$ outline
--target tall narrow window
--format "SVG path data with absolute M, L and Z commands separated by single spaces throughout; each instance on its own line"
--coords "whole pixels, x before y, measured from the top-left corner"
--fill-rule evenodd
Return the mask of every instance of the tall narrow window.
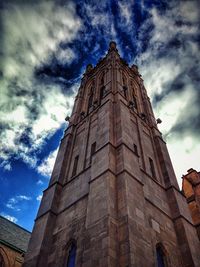
M 0 253 L 0 267 L 5 267 L 5 263 L 2 255 Z
M 100 99 L 102 99 L 105 93 L 105 86 L 102 86 L 100 89 Z
M 92 107 L 93 101 L 93 93 L 91 93 L 90 97 L 89 95 L 88 104 L 88 113 L 91 107 Z
M 123 85 L 125 86 L 126 85 L 126 81 L 124 76 L 123 74 L 122 81 Z
M 153 161 L 150 157 L 149 160 L 149 162 L 150 166 L 151 174 L 153 178 L 156 178 L 154 165 Z
M 138 145 L 134 144 L 134 152 L 138 157 L 138 151 L 137 146 Z
M 133 108 L 137 109 L 137 103 L 136 98 L 133 94 Z
M 101 85 L 104 85 L 104 73 L 102 77 L 101 78 L 101 82 L 100 80 Z
M 123 86 L 124 96 L 127 100 L 127 86 Z
M 96 142 L 94 142 L 91 146 L 90 160 L 90 164 L 92 160 L 92 157 L 94 154 L 96 150 Z
M 157 267 L 167 267 L 166 264 L 166 262 L 165 255 L 161 246 L 157 246 L 156 251 L 157 263 Z
M 67 267 L 75 267 L 76 255 L 76 246 L 73 242 L 71 246 L 72 247 L 70 247 L 68 259 L 67 263 Z
M 77 169 L 79 156 L 77 155 L 74 160 L 73 171 L 72 172 L 72 176 L 75 176 L 77 173 Z

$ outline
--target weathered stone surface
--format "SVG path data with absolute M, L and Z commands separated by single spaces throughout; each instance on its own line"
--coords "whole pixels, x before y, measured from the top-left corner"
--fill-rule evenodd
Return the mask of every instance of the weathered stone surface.
M 84 75 L 71 117 L 69 127 L 60 148 L 50 184 L 44 194 L 25 261 L 26 267 L 66 266 L 72 241 L 76 243 L 76 267 L 152 267 L 157 266 L 156 250 L 159 244 L 162 247 L 167 267 L 200 267 L 200 244 L 190 215 L 185 197 L 180 192 L 166 146 L 158 129 L 156 123 L 148 97 L 141 78 L 135 68 L 130 68 L 121 60 L 116 48 L 113 44 L 106 57 L 94 68 L 89 68 Z M 88 100 L 93 98 L 93 106 L 89 105 Z M 92 151 L 92 146 L 95 142 L 95 151 Z M 78 155 L 78 162 L 74 161 Z
M 189 206 L 190 213 L 194 224 L 196 227 L 199 238 L 200 240 L 200 173 L 195 170 L 191 169 L 189 169 L 187 174 L 183 176 L 183 181 L 182 185 L 183 189 L 183 192 L 187 200 L 187 202 Z
M 3 267 L 21 267 L 24 260 L 24 253 L 26 252 L 31 233 L 14 223 L 1 216 L 0 217 L 0 265 Z

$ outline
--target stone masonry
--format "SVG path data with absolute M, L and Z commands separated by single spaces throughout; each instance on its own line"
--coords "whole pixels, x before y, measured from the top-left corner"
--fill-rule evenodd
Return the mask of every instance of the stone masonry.
M 179 189 L 166 145 L 158 128 L 147 93 L 136 65 L 130 66 L 119 56 L 115 43 L 111 42 L 106 56 L 98 62 L 97 66 L 88 65 L 75 100 L 74 106 L 68 125 L 61 143 L 49 185 L 44 192 L 25 259 L 24 267 L 53 267 L 57 266 L 96 267 L 153 267 L 157 266 L 174 267 L 200 267 L 200 243 L 188 207 L 185 197 Z M 69 265 L 70 249 L 71 245 L 76 243 L 76 252 L 75 265 Z M 163 265 L 158 265 L 158 248 L 162 249 Z
M 27 250 L 29 240 L 30 236 L 31 233 L 18 225 L 1 216 L 0 217 L 0 267 L 21 267 L 24 260 L 24 255 Z
M 196 227 L 199 238 L 200 240 L 200 173 L 193 169 L 189 169 L 187 174 L 183 176 L 183 180 L 182 185 L 183 192 L 187 200 L 189 207 L 192 219 L 195 226 Z

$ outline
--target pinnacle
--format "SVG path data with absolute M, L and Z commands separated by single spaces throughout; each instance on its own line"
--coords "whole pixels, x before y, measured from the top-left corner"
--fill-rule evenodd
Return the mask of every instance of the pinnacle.
M 111 50 L 115 50 L 116 48 L 116 42 L 112 41 L 109 43 L 109 47 Z
M 109 48 L 108 52 L 114 51 L 118 52 L 117 48 L 116 47 L 116 42 L 112 41 L 109 43 Z

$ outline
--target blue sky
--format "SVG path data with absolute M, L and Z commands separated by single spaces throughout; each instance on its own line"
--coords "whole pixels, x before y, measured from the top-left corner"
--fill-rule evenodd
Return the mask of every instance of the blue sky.
M 200 89 L 199 85 L 200 77 L 200 11 L 199 1 L 158 0 L 150 1 L 133 0 L 127 1 L 87 1 L 11 1 L 4 1 L 0 4 L 1 22 L 0 36 L 1 40 L 0 63 L 0 214 L 26 228 L 31 231 L 39 205 L 42 193 L 47 186 L 61 137 L 66 126 L 65 117 L 70 114 L 75 96 L 79 86 L 80 80 L 88 63 L 96 64 L 100 58 L 104 56 L 111 40 L 115 40 L 121 56 L 130 64 L 137 64 L 152 102 L 156 118 L 160 117 L 162 121 L 159 127 L 167 143 L 178 180 L 181 185 L 181 177 L 191 166 L 199 171 L 200 161 L 200 139 L 199 135 L 200 127 Z

